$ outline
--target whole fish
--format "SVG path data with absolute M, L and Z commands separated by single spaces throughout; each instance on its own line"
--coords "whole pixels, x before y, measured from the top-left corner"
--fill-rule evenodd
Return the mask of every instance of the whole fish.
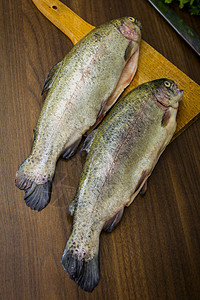
M 86 159 L 81 175 L 79 185 L 75 197 L 69 207 L 69 213 L 74 217 L 73 222 L 73 228 L 62 257 L 61 264 L 68 273 L 71 279 L 75 280 L 83 290 L 91 292 L 99 281 L 99 264 L 98 260 L 99 238 L 102 228 L 106 231 L 111 232 L 119 222 L 123 214 L 124 207 L 129 206 L 140 191 L 144 192 L 146 188 L 146 182 L 164 149 L 170 141 L 176 129 L 176 117 L 179 104 L 183 93 L 172 80 L 166 79 L 159 79 L 154 81 L 142 84 L 129 93 L 115 105 L 97 129 L 92 132 L 87 138 L 85 148 L 88 153 Z
M 49 90 L 46 98 L 37 123 L 34 129 L 33 145 L 31 153 L 28 157 L 22 164 L 17 172 L 15 181 L 18 188 L 25 190 L 25 198 L 26 203 L 31 209 L 40 210 L 44 208 L 49 202 L 53 177 L 57 160 L 62 155 L 67 158 L 73 155 L 79 144 L 82 137 L 97 120 L 97 124 L 102 119 L 106 112 L 113 104 L 124 89 L 131 81 L 136 71 L 138 63 L 139 47 L 141 37 L 140 22 L 131 17 L 125 17 L 119 19 L 113 20 L 93 30 L 74 46 L 64 59 L 51 70 L 45 82 L 43 92 Z

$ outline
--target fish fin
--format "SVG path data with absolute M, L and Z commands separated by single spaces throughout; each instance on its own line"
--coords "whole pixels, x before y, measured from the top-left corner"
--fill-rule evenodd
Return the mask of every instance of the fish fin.
M 82 137 L 80 138 L 75 142 L 64 150 L 64 154 L 63 152 L 62 156 L 64 159 L 68 159 L 69 158 L 75 154 L 82 139 Z
M 67 271 L 71 279 L 73 279 L 83 291 L 92 292 L 93 290 L 97 285 L 99 281 L 99 259 L 98 254 L 94 256 L 91 260 L 87 260 L 83 258 L 79 258 L 75 252 L 70 251 L 70 249 L 66 247 L 62 256 L 61 260 L 61 264 L 63 267 L 65 271 Z
M 122 73 L 115 89 L 113 93 L 109 98 L 106 103 L 103 113 L 105 114 L 106 112 L 110 110 L 110 109 L 118 99 L 119 97 L 125 89 L 130 83 L 135 75 L 138 67 L 139 53 L 139 47 L 136 51 L 129 60 L 128 60 Z
M 32 183 L 32 181 L 28 178 L 27 177 L 25 173 L 23 172 L 22 168 L 24 163 L 23 162 L 16 174 L 15 181 L 15 185 L 21 190 L 23 190 L 27 188 L 27 189 L 31 187 Z
M 49 90 L 51 87 L 56 77 L 56 75 L 57 75 L 62 64 L 62 61 L 53 66 L 51 70 L 50 70 L 48 75 L 45 81 L 44 86 L 42 90 L 41 96 L 42 95 L 43 95 L 45 91 Z
M 147 170 L 144 170 L 142 173 L 137 185 L 136 184 L 135 192 L 139 192 L 145 183 L 149 173 Z
M 41 210 L 48 204 L 50 200 L 52 181 L 52 176 L 48 181 L 42 182 L 41 183 L 41 184 L 35 182 L 34 180 L 34 176 L 32 174 L 32 178 L 30 178 L 31 176 L 27 170 L 28 170 L 27 165 L 27 158 L 22 164 L 18 170 L 16 175 L 15 182 L 16 186 L 20 189 L 25 191 L 25 195 L 24 199 L 26 203 L 31 209 L 40 211 Z
M 33 144 L 35 140 L 38 133 L 37 127 L 36 126 L 33 130 L 33 136 L 32 140 L 33 138 Z
M 146 191 L 145 189 L 147 186 L 146 181 L 150 174 L 149 171 L 145 170 L 143 170 L 143 171 L 137 185 L 136 186 L 134 191 L 126 205 L 128 207 L 133 201 L 140 191 L 143 196 Z M 143 191 L 143 186 L 144 188 L 144 194 Z M 146 187 L 145 185 L 146 183 Z
M 86 151 L 88 153 L 90 150 L 92 143 L 93 140 L 97 132 L 97 130 L 92 130 L 94 131 L 90 132 L 91 133 L 87 136 L 81 149 L 81 151 Z
M 171 111 L 170 110 L 166 110 L 164 114 L 163 115 L 161 122 L 161 126 L 163 127 L 167 126 L 168 123 L 170 119 L 171 115 Z
M 74 216 L 75 211 L 77 204 L 77 198 L 75 197 L 70 204 L 68 210 L 70 216 Z
M 105 222 L 103 229 L 104 231 L 109 232 L 113 231 L 120 221 L 123 215 L 124 209 L 124 207 L 121 209 L 115 214 Z
M 115 103 L 118 99 L 119 97 L 128 85 L 129 85 L 136 73 L 138 65 L 139 53 L 139 47 L 134 54 L 128 60 L 116 86 L 115 89 L 111 95 L 103 105 L 99 113 L 96 121 L 94 125 L 91 126 L 86 134 L 86 135 L 90 134 L 91 131 L 98 126 L 99 122 L 100 123 L 107 113 Z M 126 55 L 126 60 L 130 55 L 130 50 L 133 45 L 131 42 L 127 51 L 128 52 Z
M 128 61 L 130 58 L 132 53 L 132 49 L 133 49 L 135 45 L 134 41 L 130 41 L 125 51 L 124 58 L 125 61 Z
M 105 110 L 106 105 L 108 100 L 106 101 L 104 101 L 98 114 L 95 122 L 89 129 L 86 133 L 85 135 L 88 136 L 98 125 L 104 118 L 106 114 L 107 110 Z
M 142 196 L 146 193 L 147 189 L 147 179 L 140 190 L 140 193 Z
M 36 210 L 39 211 L 46 207 L 50 200 L 51 191 L 52 185 L 52 181 L 50 180 L 49 179 L 46 183 L 42 184 L 37 184 L 34 182 L 33 182 L 31 187 L 26 189 L 25 190 L 25 195 L 24 199 L 28 207 L 29 206 L 32 210 Z

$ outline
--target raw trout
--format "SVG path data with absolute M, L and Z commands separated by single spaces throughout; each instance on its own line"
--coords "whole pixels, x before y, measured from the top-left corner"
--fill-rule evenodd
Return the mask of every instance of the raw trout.
M 98 259 L 99 237 L 103 228 L 106 232 L 111 232 L 119 222 L 123 214 L 124 207 L 129 206 L 140 191 L 144 192 L 146 186 L 146 182 L 164 149 L 170 141 L 176 129 L 176 117 L 179 104 L 183 93 L 172 80 L 166 79 L 159 79 L 139 86 L 129 93 L 115 105 L 97 129 L 95 130 L 87 137 L 85 149 L 88 153 L 86 159 L 81 175 L 79 185 L 75 197 L 69 207 L 69 213 L 74 216 L 73 223 L 73 229 L 68 241 L 62 257 L 61 264 L 68 273 L 71 279 L 75 280 L 83 290 L 91 292 L 99 282 L 99 264 Z
M 25 190 L 25 198 L 26 203 L 31 209 L 40 210 L 44 208 L 48 203 L 50 199 L 51 187 L 56 165 L 57 159 L 62 155 L 67 158 L 74 154 L 82 137 L 95 122 L 98 118 L 98 123 L 113 104 L 124 89 L 131 81 L 136 71 L 138 63 L 139 47 L 141 36 L 140 23 L 132 17 L 126 17 L 111 21 L 93 30 L 74 46 L 67 56 L 51 70 L 45 82 L 43 91 L 48 91 L 39 119 L 34 130 L 34 139 L 31 153 L 27 159 L 21 165 L 16 175 L 16 186 L 21 189 Z

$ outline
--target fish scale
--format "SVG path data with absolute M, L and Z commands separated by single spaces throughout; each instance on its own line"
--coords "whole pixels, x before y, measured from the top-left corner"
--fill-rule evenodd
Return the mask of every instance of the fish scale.
M 109 232 L 113 230 L 119 222 L 123 214 L 124 206 L 129 206 L 145 184 L 160 156 L 171 139 L 176 129 L 176 118 L 179 102 L 182 97 L 183 91 L 179 89 L 173 81 L 168 79 L 160 79 L 146 83 L 136 88 L 128 94 L 115 105 L 97 129 L 93 131 L 86 141 L 84 147 L 88 153 L 84 164 L 76 194 L 74 199 L 70 205 L 69 210 L 70 214 L 74 217 L 73 222 L 73 228 L 62 257 L 61 263 L 71 278 L 75 280 L 82 289 L 91 292 L 98 283 L 99 279 L 98 257 L 99 239 L 100 234 L 103 229 Z M 73 263 L 73 269 L 70 267 Z
M 111 21 L 94 29 L 73 47 L 73 48 L 62 61 L 52 68 L 45 82 L 42 94 L 47 90 L 47 95 L 37 123 L 34 132 L 34 138 L 32 150 L 29 156 L 20 167 L 16 175 L 16 185 L 21 189 L 25 189 L 25 202 L 31 209 L 40 210 L 44 208 L 50 201 L 51 185 L 54 175 L 57 160 L 62 154 L 64 158 L 68 158 L 74 154 L 84 134 L 93 126 L 98 118 L 97 124 L 102 119 L 106 112 L 113 104 L 127 85 L 129 84 L 137 69 L 141 32 L 137 21 L 132 18 L 126 17 Z

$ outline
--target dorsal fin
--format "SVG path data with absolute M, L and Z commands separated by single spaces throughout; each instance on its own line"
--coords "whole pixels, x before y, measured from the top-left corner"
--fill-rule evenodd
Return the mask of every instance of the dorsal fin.
M 62 61 L 60 62 L 55 65 L 54 66 L 49 72 L 49 73 L 45 81 L 43 89 L 41 94 L 42 96 L 44 92 L 50 89 L 58 73 L 60 68 L 62 65 Z

